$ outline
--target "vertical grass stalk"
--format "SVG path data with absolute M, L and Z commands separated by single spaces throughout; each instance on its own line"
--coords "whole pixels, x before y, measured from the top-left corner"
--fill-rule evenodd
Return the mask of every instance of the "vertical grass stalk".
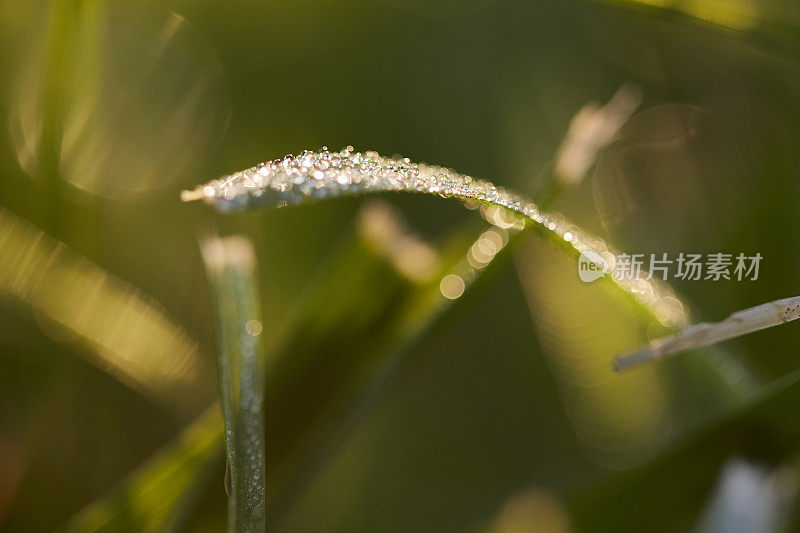
M 262 326 L 255 257 L 251 243 L 241 235 L 221 238 L 211 238 L 201 245 L 210 282 L 216 318 L 219 350 L 218 356 L 221 402 L 225 423 L 225 438 L 227 461 L 226 487 L 228 494 L 228 528 L 230 532 L 263 532 L 265 527 L 265 427 L 263 410 L 265 375 L 264 354 L 260 339 Z

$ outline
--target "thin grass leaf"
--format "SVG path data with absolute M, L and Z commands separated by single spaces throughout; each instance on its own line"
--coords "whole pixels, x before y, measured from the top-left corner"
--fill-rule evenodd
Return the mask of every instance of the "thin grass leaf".
M 90 504 L 61 529 L 66 533 L 111 532 L 129 531 L 144 532 L 166 532 L 180 530 L 205 482 L 221 458 L 223 435 L 219 407 L 216 403 L 210 407 L 173 442 L 167 445 L 151 458 L 136 469 L 129 478 L 107 495 Z
M 647 346 L 618 356 L 613 367 L 617 371 L 625 371 L 655 360 L 685 351 L 707 347 L 731 339 L 796 320 L 800 318 L 800 297 L 792 297 L 770 302 L 734 313 L 724 320 L 716 323 L 702 323 L 691 326 L 677 334 L 652 340 Z
M 202 250 L 212 289 L 219 340 L 219 366 L 222 406 L 225 422 L 225 440 L 227 456 L 228 520 L 229 531 L 253 532 L 265 530 L 265 430 L 263 406 L 264 400 L 265 367 L 264 354 L 260 341 L 262 322 L 257 280 L 255 271 L 256 259 L 250 242 L 240 235 L 222 238 L 212 238 L 203 243 Z
M 72 63 L 75 38 L 76 23 L 82 15 L 88 15 L 89 21 L 93 19 L 90 13 L 93 9 L 94 2 L 84 2 L 80 0 L 63 0 L 52 3 L 49 11 L 45 58 L 41 75 L 42 93 L 37 104 L 41 106 L 41 120 L 40 145 L 36 174 L 41 183 L 41 188 L 47 203 L 47 222 L 46 227 L 51 234 L 59 236 L 64 229 L 65 205 L 63 200 L 64 184 L 60 169 L 60 150 L 64 113 L 64 105 L 67 89 L 73 81 L 69 67 Z

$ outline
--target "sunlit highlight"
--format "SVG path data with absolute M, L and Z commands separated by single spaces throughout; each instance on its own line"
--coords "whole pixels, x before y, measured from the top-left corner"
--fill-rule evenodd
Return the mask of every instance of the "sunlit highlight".
M 399 212 L 386 202 L 376 200 L 368 203 L 359 211 L 357 222 L 358 235 L 376 252 L 387 259 L 400 274 L 411 281 L 421 283 L 433 277 L 440 267 L 440 261 L 436 250 L 420 237 L 409 231 Z
M 443 278 L 440 283 L 440 288 L 442 295 L 446 298 L 453 300 L 459 298 L 464 293 L 465 287 L 465 281 L 459 276 L 451 273 Z
M 20 165 L 27 173 L 38 177 L 42 158 L 52 152 L 58 160 L 50 162 L 64 180 L 83 191 L 113 197 L 160 188 L 198 171 L 203 160 L 225 132 L 230 115 L 228 89 L 222 68 L 207 40 L 176 14 L 112 0 L 91 5 L 92 15 L 84 17 L 65 41 L 56 45 L 65 52 L 57 78 L 52 78 L 45 43 L 40 46 L 39 55 L 24 58 L 27 68 L 16 87 L 16 99 L 11 118 L 11 131 Z M 55 131 L 55 139 L 45 139 L 51 146 L 41 146 L 43 127 Z M 47 114 L 50 108 L 59 110 L 57 114 Z M 58 106 L 53 105 L 48 99 L 58 99 Z

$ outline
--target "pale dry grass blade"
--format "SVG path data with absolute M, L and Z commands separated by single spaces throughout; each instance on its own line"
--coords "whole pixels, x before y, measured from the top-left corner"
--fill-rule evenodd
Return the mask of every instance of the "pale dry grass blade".
M 707 347 L 731 339 L 796 320 L 800 317 L 800 297 L 791 297 L 770 302 L 734 313 L 723 321 L 712 323 L 701 323 L 693 325 L 674 335 L 659 338 L 652 341 L 644 347 L 620 355 L 616 360 L 613 368 L 617 371 L 624 371 L 658 359 L 689 350 Z

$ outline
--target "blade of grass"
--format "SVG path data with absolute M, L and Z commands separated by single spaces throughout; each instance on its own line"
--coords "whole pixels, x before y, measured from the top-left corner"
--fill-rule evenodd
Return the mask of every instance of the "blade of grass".
M 242 236 L 230 236 L 222 238 L 214 237 L 203 242 L 202 250 L 212 290 L 218 332 L 220 385 L 225 426 L 229 507 L 228 522 L 229 531 L 253 532 L 265 530 L 265 430 L 263 406 L 264 398 L 265 368 L 264 353 L 261 347 L 260 336 L 263 327 L 255 268 L 256 261 L 251 243 Z
M 516 193 L 442 167 L 413 163 L 407 159 L 387 159 L 374 152 L 359 153 L 349 147 L 339 152 L 329 152 L 325 147 L 319 152 L 305 151 L 297 157 L 289 156 L 214 180 L 192 191 L 184 191 L 181 198 L 185 201 L 203 200 L 222 211 L 226 211 L 309 203 L 325 198 L 361 195 L 397 191 L 456 198 L 466 202 L 489 207 L 493 216 L 511 217 L 545 235 L 577 257 L 585 250 L 592 250 L 601 255 L 611 253 L 605 243 L 587 234 L 560 216 L 542 213 L 536 204 Z M 630 295 L 648 314 L 656 316 L 663 324 L 671 325 L 679 319 L 670 303 L 676 297 L 667 284 L 638 280 L 609 280 Z
M 64 226 L 64 215 L 63 186 L 59 168 L 61 139 L 63 131 L 63 120 L 66 89 L 70 83 L 69 70 L 74 35 L 82 4 L 81 0 L 57 0 L 52 3 L 49 11 L 45 61 L 42 88 L 40 99 L 42 128 L 37 172 L 46 200 L 46 227 L 52 235 L 60 236 Z
M 800 319 L 800 297 L 792 297 L 770 302 L 737 312 L 722 321 L 715 323 L 702 323 L 693 325 L 673 336 L 659 338 L 636 350 L 619 355 L 615 361 L 615 370 L 620 372 L 632 369 L 646 363 L 681 352 L 710 346 L 720 342 Z

